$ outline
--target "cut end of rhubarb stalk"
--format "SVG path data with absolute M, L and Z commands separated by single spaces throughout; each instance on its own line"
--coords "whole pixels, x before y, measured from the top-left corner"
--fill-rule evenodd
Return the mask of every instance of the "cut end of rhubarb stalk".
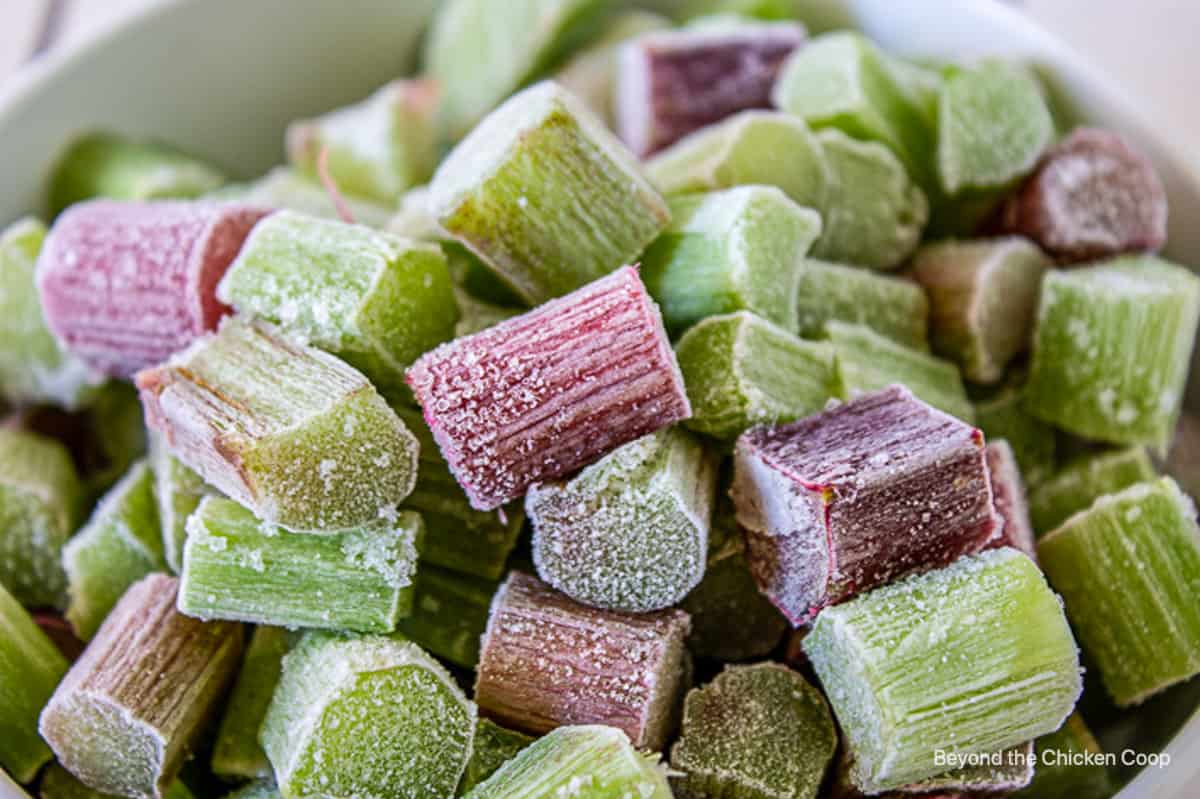
M 1036 561 L 1036 550 L 1034 530 L 1030 521 L 1028 503 L 1026 497 L 1025 484 L 1012 449 L 1008 442 L 1002 439 L 988 442 L 985 451 L 996 511 L 1002 522 L 1000 533 L 988 546 L 995 547 L 1007 546 L 1020 550 Z

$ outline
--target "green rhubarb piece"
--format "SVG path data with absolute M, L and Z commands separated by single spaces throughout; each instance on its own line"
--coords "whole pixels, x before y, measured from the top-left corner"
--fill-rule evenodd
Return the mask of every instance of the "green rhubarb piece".
M 73 203 L 96 197 L 104 197 L 122 200 L 142 200 L 197 197 L 218 188 L 226 181 L 222 174 L 206 163 L 160 142 L 135 139 L 114 133 L 96 132 L 77 137 L 59 158 L 51 174 L 49 185 L 49 203 L 53 216 Z
M 825 323 L 832 320 L 864 325 L 902 345 L 924 351 L 928 350 L 927 327 L 930 305 L 922 288 L 911 280 L 882 274 L 866 269 L 809 258 L 800 266 L 796 300 L 799 335 L 818 339 L 823 333 Z
M 649 292 L 660 305 L 668 332 L 677 335 L 702 318 L 746 309 L 790 331 L 796 328 L 795 290 L 803 257 L 821 230 L 821 218 L 815 211 L 795 205 L 781 190 L 770 186 L 745 186 L 715 192 L 674 197 L 670 202 L 672 221 L 662 235 L 647 249 L 641 260 L 641 276 Z
M 1134 706 L 1170 686 L 1200 673 L 1200 605 L 1195 600 L 1195 589 L 1200 580 L 1200 535 L 1194 505 L 1170 478 L 1163 478 L 1099 498 L 1089 509 L 1076 514 L 1038 541 L 1038 558 L 1055 588 L 1063 595 L 1069 616 L 1085 650 L 1093 661 L 1111 698 L 1120 707 Z
M 263 176 L 249 183 L 226 187 L 208 196 L 217 200 L 236 200 L 253 206 L 280 209 L 287 209 L 308 215 L 331 219 L 340 219 L 339 211 L 328 191 L 318 183 L 288 167 L 276 167 Z M 391 208 L 351 196 L 342 198 L 355 223 L 377 228 L 383 228 L 390 220 L 393 212 Z
M 523 309 L 496 305 L 477 299 L 460 288 L 455 291 L 459 313 L 459 318 L 454 329 L 454 337 L 458 338 L 474 334 L 522 313 Z
M 352 630 L 363 632 L 392 632 L 397 620 L 411 611 L 413 578 L 423 526 L 419 514 L 409 512 L 330 535 L 288 532 L 260 522 L 253 513 L 229 499 L 207 497 L 189 518 L 178 604 L 182 613 L 205 620 L 226 619 L 278 626 Z
M 917 247 L 929 215 L 928 202 L 922 190 L 911 181 L 903 165 L 886 146 L 877 142 L 855 140 L 836 128 L 817 131 L 816 136 L 829 167 L 829 178 L 823 210 L 823 229 L 812 250 L 817 257 L 879 269 L 892 269 L 901 265 Z
M 259 741 L 259 731 L 282 672 L 282 661 L 289 648 L 289 632 L 279 627 L 259 626 L 255 630 L 246 649 L 238 676 L 226 705 L 213 746 L 211 761 L 212 772 L 219 777 L 231 779 L 257 779 L 272 777 L 271 766 Z
M 533 527 L 533 558 L 540 578 L 578 602 L 592 607 L 631 612 L 645 612 L 673 606 L 698 585 L 704 574 L 718 463 L 699 440 L 679 427 L 671 427 L 621 446 L 567 481 L 534 485 L 526 495 L 525 508 Z
M 260 739 L 270 761 L 283 799 L 317 796 L 352 796 L 361 799 L 423 799 L 452 796 L 471 754 L 477 712 L 447 671 L 414 643 L 393 638 L 309 632 L 284 658 L 283 673 L 262 726 Z
M 988 440 L 1003 439 L 1009 442 L 1027 484 L 1034 489 L 1056 469 L 1056 435 L 1053 428 L 1028 413 L 1024 405 L 1024 388 L 1010 384 L 993 395 L 975 403 L 975 421 Z
M 626 796 L 641 799 L 672 799 L 672 794 L 656 755 L 645 755 L 635 750 L 624 733 L 616 728 L 597 725 L 559 727 L 528 746 L 466 795 L 467 799 L 542 799 L 546 797 L 570 797 L 574 799 L 615 799 Z
M 337 109 L 314 119 L 296 121 L 288 126 L 286 139 L 289 162 L 301 173 L 314 179 L 319 177 L 319 160 L 325 156 L 328 174 L 340 191 L 388 206 L 394 206 L 406 188 L 428 181 L 438 159 L 436 123 L 438 84 L 429 80 L 396 80 L 382 87 L 361 102 Z
M 486 628 L 492 598 L 498 586 L 498 581 L 449 571 L 422 562 L 415 579 L 415 593 L 411 614 L 399 620 L 397 626 L 398 636 L 413 641 L 429 652 L 464 668 L 474 668 L 479 658 L 481 637 Z
M 690 690 L 685 701 L 680 738 L 671 750 L 671 767 L 683 775 L 672 780 L 677 795 L 689 799 L 723 795 L 743 799 L 816 799 L 825 772 L 834 756 L 838 740 L 829 709 L 819 691 L 799 674 L 780 664 L 768 662 L 754 665 L 728 667 L 709 684 Z
M 266 319 L 320 348 L 333 353 L 366 374 L 381 391 L 390 394 L 403 388 L 403 370 L 424 352 L 453 337 L 457 308 L 445 259 L 438 248 L 360 226 L 310 217 L 291 211 L 278 211 L 256 225 L 218 286 L 217 296 L 240 312 Z
M 53 762 L 44 772 L 39 781 L 38 795 L 40 799 L 120 799 L 120 797 L 93 789 L 81 782 L 61 765 Z M 195 799 L 194 795 L 181 779 L 175 779 L 163 792 L 163 799 Z
M 102 622 L 129 587 L 151 572 L 166 570 L 161 529 L 154 490 L 154 475 L 145 460 L 136 463 L 129 471 L 101 500 L 84 526 L 63 548 L 63 563 L 67 578 L 68 607 L 64 615 L 81 641 L 90 641 Z
M 88 496 L 95 499 L 110 489 L 147 452 L 148 438 L 141 405 L 136 389 L 128 382 L 112 380 L 103 384 L 92 394 L 83 418 L 86 429 L 82 443 L 70 446 L 74 455 L 81 464 L 80 470 Z
M 837 395 L 844 399 L 880 390 L 892 384 L 904 385 L 918 398 L 938 409 L 969 423 L 974 423 L 974 409 L 968 399 L 957 367 L 952 363 L 887 339 L 865 326 L 832 321 L 825 325 L 825 331 L 835 350 L 835 366 L 838 386 Z
M 42 765 L 51 758 L 51 751 L 39 736 L 37 726 L 39 713 L 68 669 L 67 661 L 12 594 L 0 584 L 0 672 L 0 765 L 19 782 L 26 783 L 33 779 Z
M 921 248 L 914 260 L 912 275 L 927 291 L 931 309 L 932 340 L 936 351 L 959 364 L 967 378 L 978 383 L 996 383 L 1003 378 L 1006 366 L 1028 347 L 1032 334 L 1042 278 L 1052 264 L 1049 258 L 1034 244 L 1021 236 L 994 239 L 940 242 Z
M 458 788 L 457 795 L 462 796 L 487 779 L 501 767 L 534 741 L 533 737 L 500 726 L 485 718 L 479 718 L 476 725 L 472 755 Z
M 903 579 L 822 611 L 803 645 L 831 703 L 853 761 L 851 778 L 863 793 L 876 793 L 934 777 L 945 771 L 936 753 L 995 753 L 1057 729 L 1071 711 L 1082 689 L 1077 650 L 1059 601 L 1032 560 L 1015 549 L 999 548 L 958 560 L 946 568 Z
M 834 365 L 834 349 L 829 343 L 802 340 L 780 327 L 749 312 L 740 312 L 704 319 L 686 332 L 676 345 L 676 353 L 693 413 L 684 424 L 694 430 L 727 442 L 755 424 L 789 422 L 820 410 L 837 391 Z
M 536 304 L 567 293 L 633 261 L 670 221 L 668 206 L 642 174 L 636 159 L 583 103 L 553 82 L 545 81 L 519 93 L 491 113 L 441 164 L 430 185 L 429 208 L 441 226 L 485 261 L 528 303 Z
M 1045 421 L 1083 437 L 1119 444 L 1143 444 L 1164 451 L 1173 435 L 1185 387 L 1200 308 L 1200 279 L 1184 268 L 1152 256 L 1125 256 L 1088 268 L 1048 272 L 1043 283 L 1026 398 L 1029 411 Z
M 1146 450 L 1140 446 L 1123 449 L 1086 453 L 1075 458 L 1058 471 L 1031 485 L 1029 500 L 1031 521 L 1037 533 L 1048 533 L 1055 529 L 1076 513 L 1087 509 L 1101 496 L 1117 493 L 1136 484 L 1155 480 L 1157 474 Z
M 817 209 L 823 208 L 830 179 L 829 169 L 819 143 L 803 120 L 786 114 L 768 111 L 745 111 L 693 133 L 652 157 L 645 165 L 650 178 L 665 194 L 704 192 L 753 184 L 778 187 L 799 205 Z
M 1022 799 L 1106 799 L 1115 793 L 1116 785 L 1103 760 L 1105 753 L 1078 713 L 1073 713 L 1060 729 L 1035 740 L 1036 769 L 1029 787 L 1011 795 Z
M 795 20 L 799 11 L 797 0 L 675 0 L 674 5 L 681 6 L 678 16 L 688 21 L 689 27 L 704 24 L 711 19 L 729 16 L 767 20 Z
M 59 442 L 36 433 L 12 429 L 0 429 L 0 583 L 24 605 L 60 607 L 65 599 L 66 577 L 62 564 L 62 548 L 76 528 L 82 497 L 81 486 L 69 453 Z
M 182 568 L 184 547 L 187 535 L 186 522 L 205 496 L 212 493 L 200 476 L 176 458 L 159 438 L 155 437 L 151 442 L 150 461 L 155 478 L 155 493 L 162 530 L 164 555 L 167 565 L 173 573 L 178 574 Z

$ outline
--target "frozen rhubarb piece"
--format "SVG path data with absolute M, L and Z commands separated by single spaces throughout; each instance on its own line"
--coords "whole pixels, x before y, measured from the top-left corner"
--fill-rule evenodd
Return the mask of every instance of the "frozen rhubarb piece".
M 1032 175 L 1005 202 L 998 215 L 1000 230 L 1029 237 L 1061 262 L 1076 263 L 1137 251 L 1157 251 L 1165 243 L 1168 208 L 1165 188 L 1147 157 L 1116 132 L 1081 126 L 1047 152 Z
M 148 448 L 148 433 L 138 392 L 132 384 L 124 381 L 110 380 L 98 388 L 90 399 L 82 420 L 87 428 L 81 444 L 84 452 L 77 452 L 74 442 L 69 443 L 78 465 L 89 497 L 97 498 L 113 486 L 132 466 L 134 462 L 146 455 Z
M 927 334 L 929 303 L 921 286 L 913 281 L 843 264 L 834 263 L 807 257 L 800 267 L 796 299 L 799 335 L 811 338 L 822 337 L 826 321 L 836 321 L 864 325 L 884 336 L 910 348 L 925 351 L 929 348 Z
M 844 399 L 880 390 L 895 384 L 903 385 L 925 402 L 966 422 L 974 422 L 974 409 L 969 401 L 958 368 L 952 363 L 888 339 L 865 326 L 829 320 L 825 327 L 825 333 L 834 348 L 837 389 L 835 393 Z
M 753 429 L 739 437 L 735 458 L 735 477 L 731 491 L 740 525 L 746 530 L 751 568 L 760 588 L 795 626 L 809 622 L 822 609 L 908 574 L 945 566 L 961 556 L 979 551 L 999 532 L 980 432 L 920 401 L 904 387 L 894 386 L 863 396 L 791 424 Z
M 1109 695 L 1120 708 L 1136 705 L 1171 685 L 1200 673 L 1200 608 L 1195 601 L 1194 587 L 1200 578 L 1200 530 L 1197 526 L 1195 506 L 1168 477 L 1100 497 L 1090 508 L 1076 514 L 1038 541 L 1038 557 L 1053 586 L 1063 595 L 1069 617 L 1084 649 L 1095 663 Z
M 683 195 L 670 200 L 672 222 L 642 257 L 642 276 L 651 295 L 660 303 L 668 330 L 675 336 L 705 317 L 746 309 L 790 331 L 797 327 L 795 296 L 802 260 L 821 230 L 821 217 L 813 210 L 798 206 L 774 186 L 745 186 L 708 193 Z
M 944 774 L 946 754 L 996 753 L 1057 729 L 1071 711 L 1083 688 L 1077 650 L 1058 597 L 1050 590 L 1037 566 L 1024 554 L 1008 547 L 961 558 L 947 567 L 878 588 L 848 602 L 822 610 L 803 646 L 824 688 L 853 759 L 852 776 L 855 786 L 870 795 Z
M 658 188 L 668 194 L 703 192 L 754 184 L 778 187 L 799 205 L 817 209 L 823 208 L 829 181 L 829 169 L 817 140 L 804 121 L 786 114 L 768 111 L 744 111 L 690 135 L 652 157 L 646 164 L 647 173 Z
M 1030 487 L 1035 487 L 1056 470 L 1056 434 L 1053 428 L 1031 415 L 1024 408 L 1024 387 L 1011 384 L 975 404 L 975 421 L 988 440 L 1005 439 L 1011 446 L 1023 476 Z M 1031 506 L 1031 513 L 1037 512 Z
M 534 741 L 532 737 L 504 728 L 485 718 L 480 718 L 477 722 L 474 738 L 472 755 L 458 787 L 457 796 L 464 796 L 477 785 L 485 781 L 505 763 L 513 758 Z
M 671 782 L 678 797 L 728 796 L 743 799 L 815 799 L 837 747 L 837 735 L 829 710 L 819 691 L 797 673 L 778 663 L 766 662 L 749 666 L 729 666 L 708 685 L 690 690 L 685 703 L 680 737 L 671 750 L 671 769 L 683 773 Z
M 421 357 L 406 375 L 441 451 L 475 509 L 491 510 L 522 496 L 530 485 L 567 476 L 619 446 L 691 415 L 690 405 L 656 305 L 649 297 L 634 268 L 626 267 L 569 295 L 473 335 L 444 344 Z
M 538 304 L 576 289 L 632 261 L 666 227 L 671 215 L 664 200 L 645 178 L 636 159 L 583 103 L 552 81 L 545 81 L 520 92 L 491 113 L 440 165 L 429 187 L 429 208 L 441 226 L 478 255 L 529 304 Z
M 458 311 L 445 258 L 435 245 L 423 244 L 362 226 L 311 217 L 289 211 L 278 211 L 254 228 L 217 288 L 217 297 L 243 314 L 265 319 L 279 326 L 281 330 L 333 354 L 363 372 L 381 392 L 389 395 L 403 388 L 403 370 L 422 353 L 453 337 Z
M 49 182 L 49 205 L 53 216 L 75 203 L 97 197 L 134 201 L 170 198 L 194 198 L 217 189 L 226 178 L 210 165 L 161 142 L 135 139 L 111 132 L 94 132 L 80 136 L 72 142 L 54 166 Z
M 829 167 L 829 177 L 822 217 L 823 229 L 813 248 L 813 254 L 821 258 L 855 264 L 876 269 L 894 269 L 907 259 L 917 247 L 929 215 L 928 202 L 922 190 L 911 181 L 903 165 L 887 146 L 876 142 L 855 140 L 836 128 L 817 131 L 816 136 Z
M 431 566 L 422 562 L 415 579 L 415 595 L 411 614 L 399 620 L 397 626 L 399 636 L 412 641 L 431 653 L 464 668 L 474 668 L 479 660 L 480 640 L 487 625 L 490 605 L 499 583 L 494 579 L 486 579 Z
M 530 488 L 524 507 L 533 527 L 533 559 L 541 579 L 578 602 L 594 607 L 633 612 L 657 610 L 679 603 L 700 581 L 704 573 L 718 462 L 696 437 L 674 426 L 625 444 L 565 482 L 544 483 Z
M 154 475 L 145 461 L 139 461 L 129 471 L 101 500 L 84 526 L 63 548 L 63 564 L 67 578 L 68 605 L 65 616 L 80 639 L 90 641 L 109 613 L 131 586 L 152 572 L 166 571 L 161 530 L 154 492 Z
M 247 783 L 224 795 L 221 799 L 281 799 L 281 794 L 273 779 L 261 779 Z
M 975 754 L 969 757 L 970 764 L 890 791 L 870 794 L 883 799 L 985 799 L 1009 795 L 1009 792 L 1028 786 L 1034 774 L 1035 760 L 1032 741 L 1000 751 Z M 852 776 L 853 760 L 844 749 L 837 761 L 830 791 L 830 799 L 866 799 L 866 795 L 855 786 Z
M 330 535 L 288 532 L 260 522 L 253 513 L 231 500 L 207 496 L 187 521 L 187 539 L 180 582 L 178 607 L 181 613 L 205 620 L 225 619 L 277 626 L 352 630 L 362 632 L 392 632 L 399 618 L 411 612 L 418 547 L 424 529 L 419 515 L 410 511 Z
M 250 182 L 226 187 L 207 196 L 207 199 L 242 202 L 259 207 L 281 210 L 286 209 L 313 216 L 329 219 L 340 219 L 339 211 L 329 193 L 316 181 L 305 177 L 290 167 L 276 167 L 264 175 Z M 393 208 L 353 197 L 341 197 L 356 223 L 382 229 L 389 223 L 393 213 Z
M 204 338 L 163 365 L 140 373 L 137 380 L 149 426 L 161 434 L 174 455 L 224 494 L 251 509 L 262 520 L 295 530 L 334 531 L 368 524 L 389 514 L 411 491 L 417 472 L 417 441 L 362 374 L 327 353 L 284 339 L 272 326 L 230 318 L 215 335 Z
M 475 709 L 442 666 L 411 642 L 384 637 L 308 632 L 284 658 L 283 673 L 262 726 L 261 739 L 285 799 L 313 796 L 352 796 L 367 799 L 417 799 L 452 796 L 470 757 L 476 719 Z
M 933 345 L 936 351 L 960 364 L 966 377 L 977 383 L 996 383 L 1003 378 L 1006 366 L 1030 345 L 1042 278 L 1052 262 L 1038 247 L 1026 239 L 1014 236 L 1006 238 L 940 242 L 923 247 L 914 258 L 912 275 L 924 288 L 930 301 Z
M 477 299 L 460 288 L 455 293 L 460 317 L 454 328 L 454 337 L 458 338 L 474 334 L 520 314 L 523 309 L 496 305 Z
M 782 328 L 749 312 L 740 312 L 706 318 L 688 330 L 676 345 L 676 353 L 693 411 L 692 417 L 685 422 L 689 428 L 724 441 L 731 441 L 754 424 L 792 421 L 822 409 L 830 398 L 837 393 L 833 347 L 826 342 L 803 341 Z
M 92 372 L 80 361 L 62 349 L 48 329 L 41 308 L 36 286 L 35 267 L 46 233 L 45 225 L 33 218 L 24 218 L 0 231 L 0 339 L 5 343 L 0 349 L 0 397 L 16 405 L 47 402 L 74 410 L 83 405 L 102 378 Z
M 1036 769 L 1029 787 L 1013 795 L 1022 799 L 1078 799 L 1082 797 L 1095 797 L 1105 799 L 1115 794 L 1116 784 L 1104 762 L 1105 753 L 1078 713 L 1073 713 L 1058 730 L 1041 737 L 1035 742 Z
M 1174 431 L 1184 391 L 1200 310 L 1200 279 L 1184 268 L 1151 256 L 1124 256 L 1092 267 L 1047 273 L 1043 283 L 1026 398 L 1028 410 L 1043 420 L 1081 436 L 1117 444 L 1142 444 L 1165 451 Z
M 614 104 L 616 131 L 635 154 L 643 158 L 708 125 L 716 123 L 740 111 L 770 107 L 770 90 L 784 60 L 806 39 L 805 28 L 797 22 L 770 23 L 747 20 L 738 24 L 702 25 L 681 29 L 643 34 L 623 45 L 617 58 Z
M 182 568 L 184 547 L 187 535 L 186 521 L 204 497 L 212 493 L 199 475 L 173 455 L 157 436 L 151 443 L 150 463 L 155 479 L 154 489 L 162 531 L 164 557 L 168 566 L 173 573 L 178 574 Z
M 1115 450 L 1105 450 L 1078 455 L 1059 470 L 1032 486 L 1030 494 L 1030 513 L 1034 528 L 1039 533 L 1049 533 L 1076 513 L 1087 509 L 1101 496 L 1118 493 L 1136 484 L 1155 480 L 1157 474 L 1146 450 L 1140 446 Z
M 211 771 L 219 777 L 237 779 L 262 779 L 272 777 L 271 767 L 259 741 L 259 731 L 282 671 L 282 660 L 290 646 L 289 633 L 280 627 L 258 626 L 250 638 L 239 672 L 229 697 L 214 741 L 211 760 Z
M 218 709 L 226 688 L 233 678 L 242 652 L 242 630 L 239 624 L 224 622 L 204 624 L 175 611 L 177 579 L 156 573 L 139 581 L 125 593 L 80 659 L 71 668 L 40 715 L 40 732 L 64 767 L 91 788 L 128 797 L 161 797 Z
M 296 121 L 288 126 L 286 140 L 289 161 L 297 170 L 311 178 L 318 178 L 318 158 L 326 151 L 328 174 L 340 191 L 386 205 L 394 205 L 405 190 L 429 179 L 438 159 L 435 120 L 439 92 L 436 82 L 426 79 L 392 81 L 364 100 L 313 119 Z
M 50 764 L 43 773 L 38 784 L 38 799 L 120 799 L 119 797 L 93 789 L 81 782 L 61 765 L 56 762 Z M 163 799 L 195 799 L 194 795 L 181 779 L 175 779 L 163 792 Z
M 575 799 L 607 799 L 611 797 L 636 797 L 640 799 L 671 799 L 672 793 L 657 755 L 640 753 L 622 730 L 608 725 L 562 726 L 534 742 L 467 794 L 465 799 L 541 799 L 545 797 L 571 797 Z
M 1020 550 L 1036 561 L 1035 535 L 1030 519 L 1029 509 L 1024 481 L 1011 446 L 1003 439 L 988 441 L 985 452 L 992 490 L 995 509 L 1003 524 L 999 536 L 990 543 L 990 547 L 1008 546 Z
M 66 579 L 61 560 L 63 546 L 75 531 L 83 498 L 79 479 L 67 450 L 57 441 L 33 432 L 0 428 L 0 583 L 26 607 L 60 607 L 65 597 Z
M 18 601 L 4 586 L 0 585 L 0 668 L 0 766 L 22 784 L 30 782 L 51 756 L 50 750 L 39 736 L 37 727 L 38 715 L 68 668 L 67 660 L 38 626 Z
M 494 597 L 477 672 L 475 694 L 481 713 L 505 726 L 536 735 L 566 724 L 605 724 L 622 730 L 639 749 L 657 750 L 667 741 L 678 696 L 684 686 L 685 639 L 690 628 L 687 613 L 673 609 L 644 614 L 634 614 L 590 608 L 577 603 L 529 575 L 514 571 Z

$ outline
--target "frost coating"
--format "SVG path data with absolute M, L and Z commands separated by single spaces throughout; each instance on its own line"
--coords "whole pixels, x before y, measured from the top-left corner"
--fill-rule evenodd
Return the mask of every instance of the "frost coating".
M 1036 549 L 1034 532 L 1030 519 L 1024 481 L 1012 450 L 1007 441 L 1000 439 L 988 442 L 985 452 L 996 512 L 1002 521 L 1000 535 L 991 542 L 990 547 L 1008 546 L 1021 551 L 1036 561 Z

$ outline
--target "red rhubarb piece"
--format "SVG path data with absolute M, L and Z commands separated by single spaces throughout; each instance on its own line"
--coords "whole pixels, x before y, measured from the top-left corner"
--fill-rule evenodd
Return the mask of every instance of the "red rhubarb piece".
M 1036 561 L 1035 536 L 1030 519 L 1024 483 L 1013 450 L 1007 441 L 1001 439 L 987 442 L 985 453 L 992 488 L 995 511 L 1004 523 L 999 535 L 990 542 L 989 548 L 1006 546 L 1018 549 Z

